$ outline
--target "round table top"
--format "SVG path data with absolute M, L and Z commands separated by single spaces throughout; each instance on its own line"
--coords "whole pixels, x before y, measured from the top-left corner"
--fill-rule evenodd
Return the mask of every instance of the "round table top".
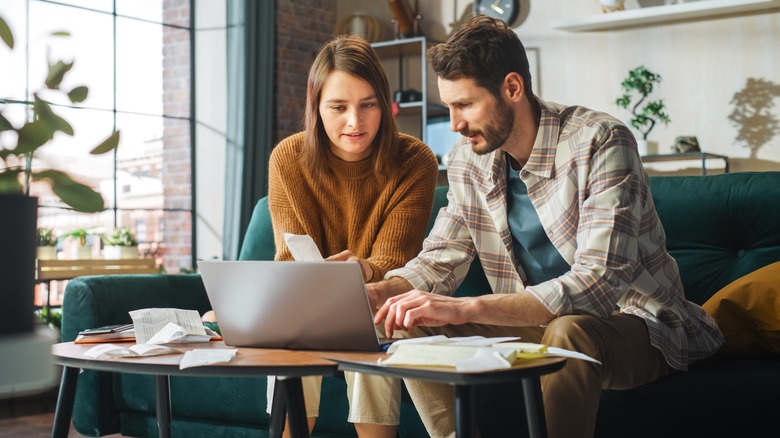
M 337 363 L 316 355 L 296 350 L 227 347 L 221 340 L 206 343 L 195 343 L 168 345 L 182 352 L 194 349 L 238 349 L 237 353 L 230 362 L 187 368 L 180 370 L 179 365 L 184 354 L 172 354 L 142 357 L 132 357 L 101 359 L 94 359 L 83 355 L 85 352 L 99 344 L 76 344 L 69 342 L 56 344 L 51 347 L 55 363 L 70 367 L 102 371 L 123 372 L 138 374 L 167 375 L 234 376 L 256 376 L 273 375 L 285 377 L 297 377 L 311 375 L 331 375 L 337 372 Z M 132 346 L 131 342 L 117 345 Z

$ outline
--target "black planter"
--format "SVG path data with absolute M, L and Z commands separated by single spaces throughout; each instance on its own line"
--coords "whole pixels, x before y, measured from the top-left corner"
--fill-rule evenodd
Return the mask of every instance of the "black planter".
M 31 332 L 34 325 L 34 308 L 35 266 L 37 238 L 37 198 L 14 194 L 0 194 L 0 335 Z

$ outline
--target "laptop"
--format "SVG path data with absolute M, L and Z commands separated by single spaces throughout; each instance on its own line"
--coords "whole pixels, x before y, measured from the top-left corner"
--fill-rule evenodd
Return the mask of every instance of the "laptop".
M 200 260 L 198 266 L 207 294 L 217 318 L 222 337 L 227 345 L 239 347 L 251 347 L 343 351 L 379 351 L 392 340 L 380 338 L 375 326 L 359 263 L 354 261 L 345 262 L 329 261 L 233 261 Z

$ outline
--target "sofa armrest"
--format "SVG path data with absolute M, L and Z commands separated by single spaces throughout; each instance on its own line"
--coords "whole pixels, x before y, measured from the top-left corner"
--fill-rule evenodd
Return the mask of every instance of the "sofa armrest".
M 200 275 L 120 275 L 81 277 L 69 281 L 65 291 L 62 310 L 62 341 L 73 341 L 80 330 L 104 325 L 132 322 L 128 311 L 145 308 L 175 308 L 196 310 L 201 314 L 211 309 Z M 119 432 L 119 414 L 115 405 L 112 374 L 104 372 L 85 371 L 79 375 L 73 418 L 73 422 L 77 431 L 87 436 L 100 436 Z
M 200 275 L 172 275 L 153 274 L 149 275 L 117 275 L 81 277 L 69 281 L 64 295 L 62 311 L 62 341 L 73 341 L 79 332 L 84 329 L 106 325 L 132 322 L 128 312 L 142 308 L 163 307 L 197 310 L 201 314 L 211 308 Z

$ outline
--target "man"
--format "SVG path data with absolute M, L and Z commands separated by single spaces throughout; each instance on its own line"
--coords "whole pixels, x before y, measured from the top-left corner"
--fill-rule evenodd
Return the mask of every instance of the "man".
M 677 265 L 665 248 L 665 236 L 654 207 L 646 176 L 630 131 L 614 117 L 578 106 L 568 107 L 546 102 L 533 96 L 526 53 L 516 34 L 501 21 L 478 15 L 429 52 L 442 100 L 450 108 L 451 128 L 464 136 L 450 154 L 448 206 L 441 211 L 421 253 L 404 267 L 387 273 L 384 281 L 369 286 L 369 297 L 379 308 L 375 321 L 384 324 L 388 337 L 398 330 L 412 331 L 411 336 L 439 333 L 448 335 L 521 336 L 523 340 L 578 351 L 598 359 L 603 365 L 570 359 L 562 370 L 541 378 L 549 435 L 555 437 L 593 436 L 600 393 L 603 388 L 630 389 L 669 374 L 715 352 L 724 340 L 713 319 L 698 306 L 685 299 Z M 454 434 L 453 389 L 444 385 L 407 381 L 408 388 L 431 436 L 448 436 Z M 456 298 L 448 296 L 460 285 L 474 256 L 478 255 L 494 293 L 476 297 Z

